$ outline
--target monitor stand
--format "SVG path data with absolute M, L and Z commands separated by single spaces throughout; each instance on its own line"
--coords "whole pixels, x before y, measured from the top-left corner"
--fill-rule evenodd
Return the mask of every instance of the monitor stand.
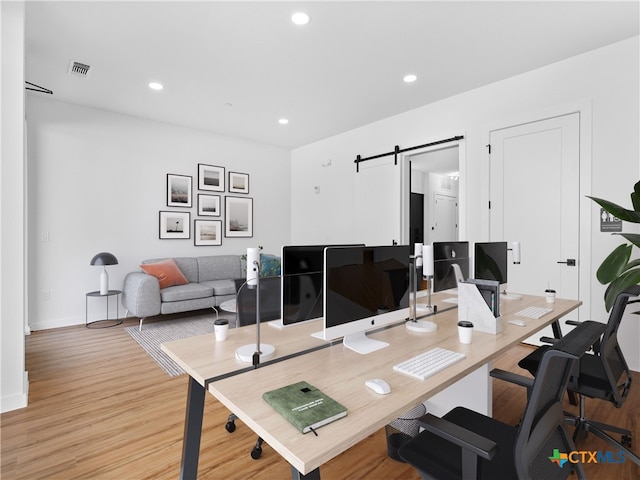
M 343 342 L 344 346 L 360 354 L 367 354 L 389 346 L 388 343 L 372 339 L 366 336 L 365 332 L 357 332 L 359 333 L 350 334 L 343 337 Z

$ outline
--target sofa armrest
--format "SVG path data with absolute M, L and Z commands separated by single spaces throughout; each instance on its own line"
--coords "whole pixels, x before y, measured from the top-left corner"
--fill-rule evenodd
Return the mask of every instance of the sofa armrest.
M 122 304 L 130 313 L 139 318 L 143 318 L 160 314 L 161 306 L 160 291 L 158 279 L 143 272 L 131 272 L 126 275 L 123 284 Z

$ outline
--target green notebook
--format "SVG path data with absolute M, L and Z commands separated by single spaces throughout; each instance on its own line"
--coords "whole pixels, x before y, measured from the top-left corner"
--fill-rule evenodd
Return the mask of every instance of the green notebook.
M 347 415 L 347 409 L 343 406 L 316 388 L 303 381 L 263 393 L 263 399 L 282 415 L 302 433 L 307 433 Z

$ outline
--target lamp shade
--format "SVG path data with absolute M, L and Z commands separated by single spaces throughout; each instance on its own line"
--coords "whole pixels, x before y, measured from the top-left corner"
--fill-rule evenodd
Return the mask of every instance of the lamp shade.
M 112 254 L 108 252 L 102 252 L 95 255 L 90 261 L 90 265 L 100 265 L 98 266 L 107 265 L 114 265 L 118 264 L 117 258 Z

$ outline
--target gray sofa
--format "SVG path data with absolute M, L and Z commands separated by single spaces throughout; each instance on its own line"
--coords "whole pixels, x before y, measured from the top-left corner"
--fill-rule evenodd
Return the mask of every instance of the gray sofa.
M 143 271 L 130 272 L 125 277 L 123 284 L 122 303 L 127 312 L 140 319 L 140 329 L 145 318 L 161 314 L 169 314 L 216 307 L 226 300 L 234 299 L 236 295 L 236 280 L 243 277 L 242 262 L 240 255 L 221 255 L 217 256 L 187 257 L 172 257 L 176 264 L 189 283 L 182 285 L 175 285 L 160 289 L 158 278 Z M 151 259 L 140 262 L 144 264 L 155 263 L 164 259 Z

